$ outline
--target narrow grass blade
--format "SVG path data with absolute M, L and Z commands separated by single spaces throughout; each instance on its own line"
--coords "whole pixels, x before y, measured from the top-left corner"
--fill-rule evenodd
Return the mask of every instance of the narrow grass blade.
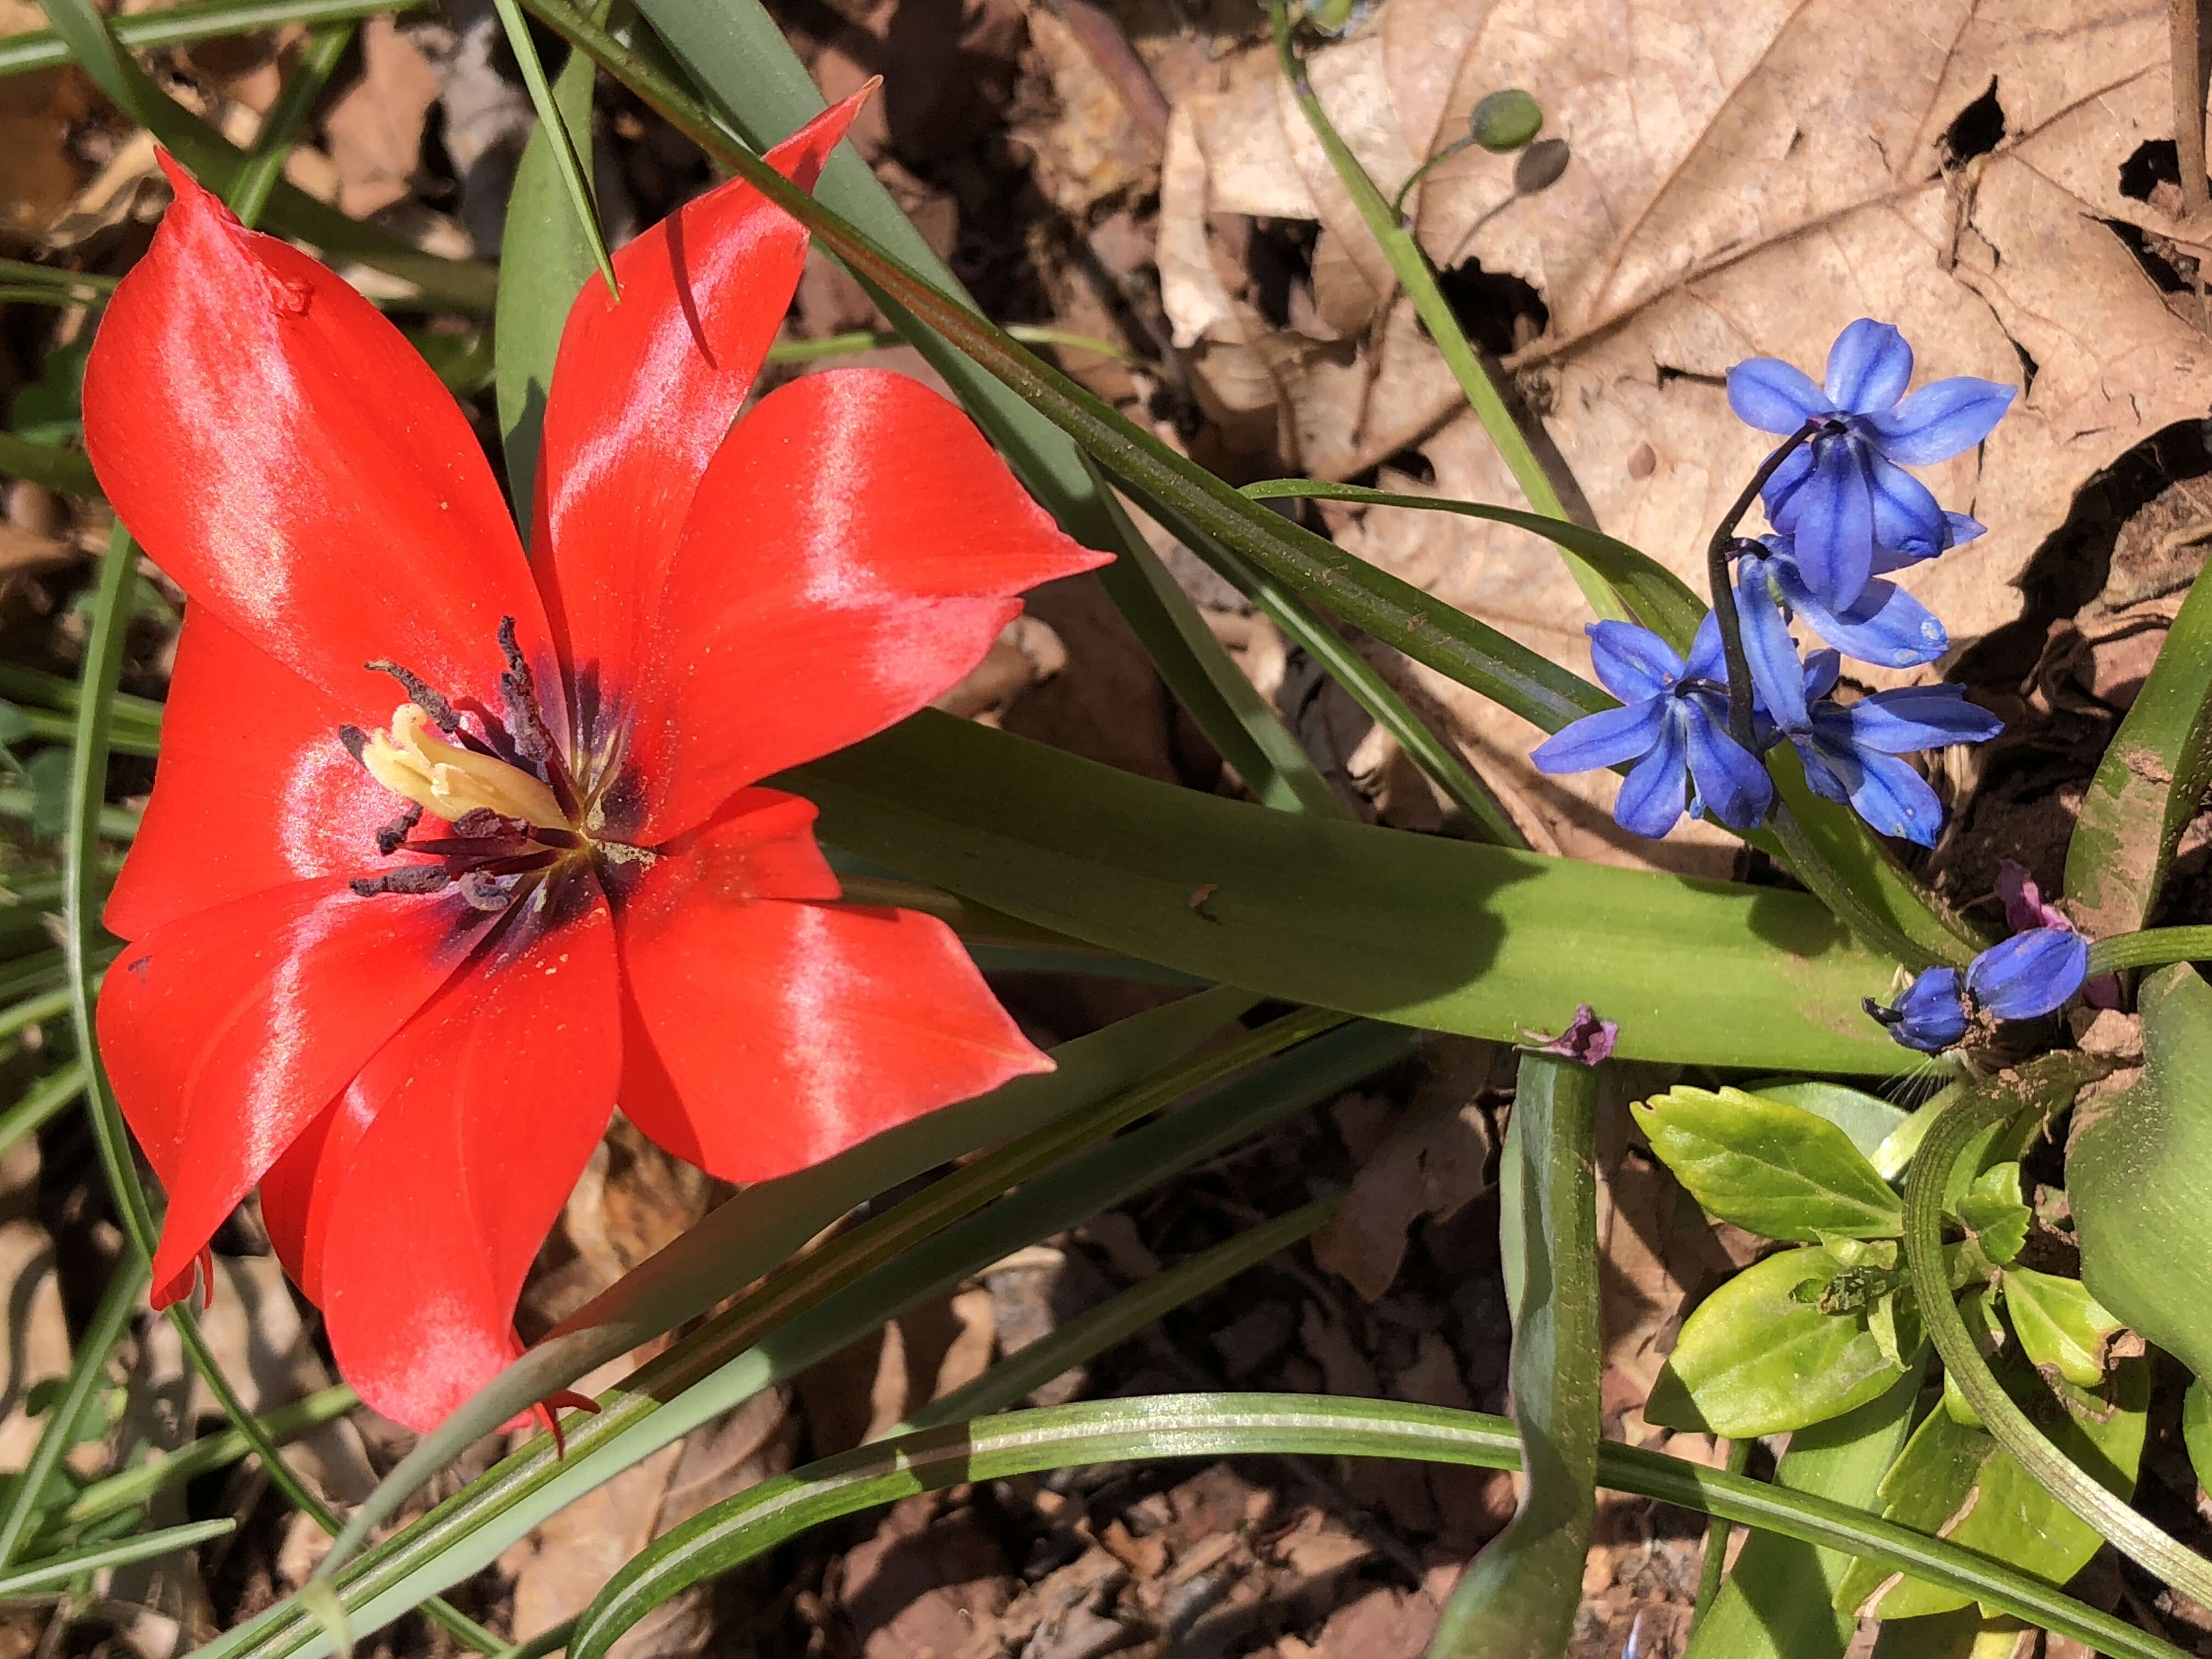
M 0 1117 L 0 1153 L 34 1133 L 84 1095 L 88 1079 L 84 1066 L 73 1062 L 40 1079 Z M 64 990 L 43 1000 L 52 1009 L 47 1017 L 58 1017 L 68 1011 L 68 993 Z
M 1520 1451 L 1510 1424 L 1494 1416 L 1395 1402 L 1280 1395 L 1204 1395 L 1106 1401 L 1020 1413 L 902 1436 L 827 1460 L 754 1487 L 671 1531 L 616 1576 L 580 1619 L 569 1643 L 572 1659 L 594 1659 L 643 1613 L 687 1585 L 710 1578 L 829 1521 L 921 1492 L 1055 1469 L 1123 1461 L 1286 1454 L 1400 1457 L 1487 1468 L 1516 1468 Z M 1607 1444 L 1600 1451 L 1600 1484 L 1875 1559 L 2092 1646 L 2115 1659 L 2183 1659 L 2180 1650 L 2015 1571 L 1839 1504 L 1711 1470 L 1681 1459 Z
M 84 1487 L 55 1518 L 56 1525 L 71 1528 L 86 1526 L 143 1505 L 158 1492 L 241 1461 L 256 1451 L 255 1441 L 234 1427 L 196 1438 L 173 1452 L 158 1455 Z M 327 1388 L 258 1419 L 263 1435 L 270 1443 L 281 1444 L 349 1414 L 360 1402 L 352 1388 L 341 1384 Z
M 10 1599 L 64 1588 L 76 1579 L 109 1568 L 124 1565 L 185 1550 L 233 1533 L 238 1522 L 227 1517 L 160 1529 L 52 1557 L 0 1577 L 0 1599 Z
M 1501 1249 L 1509 1267 L 1507 1291 L 1514 1324 L 1510 1386 L 1526 1486 L 1515 1518 L 1472 1562 L 1445 1607 L 1430 1650 L 1431 1659 L 1563 1659 L 1580 1600 L 1585 1561 L 1593 1534 L 1600 1437 L 1600 1344 L 1594 1127 L 1600 1093 L 1599 1071 L 1554 1055 L 1523 1054 L 1501 1166 L 1502 1227 L 1512 1236 Z
M 377 14 L 406 12 L 426 0 L 187 0 L 183 3 L 159 10 L 116 17 L 112 25 L 115 42 L 125 50 L 149 50 L 280 28 L 289 25 L 354 21 Z M 61 35 L 52 30 L 33 30 L 0 38 L 0 77 L 59 66 L 70 61 L 70 47 Z
M 1129 1288 L 1001 1359 L 975 1380 L 931 1403 L 890 1432 L 896 1434 L 980 1418 L 1013 1407 L 1036 1389 L 1074 1367 L 1086 1364 L 1177 1308 L 1319 1230 L 1342 1206 L 1342 1194 L 1333 1194 L 1246 1231 Z
M 261 221 L 301 129 L 356 36 L 357 23 L 349 20 L 322 24 L 310 32 L 295 72 L 266 115 L 243 168 L 238 169 L 226 194 L 226 202 L 244 223 L 253 226 Z

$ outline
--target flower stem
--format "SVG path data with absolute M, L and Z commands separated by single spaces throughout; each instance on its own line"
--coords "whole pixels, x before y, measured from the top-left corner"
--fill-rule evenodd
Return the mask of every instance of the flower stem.
M 2155 928 L 2116 934 L 2091 943 L 2087 972 L 2092 977 L 2110 972 L 2160 966 L 2183 962 L 2212 961 L 2212 925 Z
M 1729 681 L 1729 726 L 1731 737 L 1748 752 L 1757 753 L 1753 732 L 1750 675 L 1728 562 L 1735 542 L 1737 526 L 1768 481 L 1788 457 L 1823 427 L 1826 421 L 1817 418 L 1809 420 L 1770 453 L 1737 497 L 1715 532 L 1708 548 L 1708 576 L 1711 601 L 1722 638 Z

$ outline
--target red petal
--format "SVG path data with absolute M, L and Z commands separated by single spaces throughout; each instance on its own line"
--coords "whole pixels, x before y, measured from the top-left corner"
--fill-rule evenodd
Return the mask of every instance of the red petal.
M 341 701 L 274 661 L 197 604 L 189 608 L 173 673 L 153 797 L 106 909 L 106 925 L 123 939 L 137 939 L 178 917 L 292 882 L 382 867 L 374 835 L 405 803 L 380 785 L 348 754 L 337 736 L 342 724 L 378 726 L 390 715 L 395 690 L 380 676 L 351 701 Z
M 167 1191 L 169 1206 L 153 1271 L 156 1302 L 167 1303 L 189 1289 L 192 1260 L 238 1202 L 385 1041 L 439 988 L 481 931 L 481 920 L 455 896 L 357 898 L 338 878 L 283 887 L 167 922 L 125 950 L 104 979 L 98 1012 L 99 1042 L 121 1107 Z
M 617 908 L 617 930 L 630 1004 L 621 1106 L 640 1128 L 672 1152 L 733 1182 L 763 1182 L 808 1167 L 885 1129 L 1052 1063 L 1028 1042 L 994 1000 L 950 928 L 918 913 L 740 897 L 714 878 L 726 832 L 720 825 L 653 865 Z M 746 834 L 742 818 L 726 830 L 732 838 Z
M 1095 568 L 1108 559 L 1061 534 L 955 405 L 908 377 L 858 368 L 805 377 L 769 395 L 737 425 L 703 477 L 643 664 L 632 754 L 644 805 L 641 839 L 657 842 L 700 823 L 738 787 L 873 734 L 932 702 L 980 661 L 1027 587 Z
M 511 614 L 532 660 L 552 666 L 541 605 L 500 494 L 465 417 L 418 354 L 376 310 L 332 272 L 277 240 L 248 231 L 167 156 L 161 156 L 177 195 L 149 248 L 112 298 L 88 362 L 82 397 L 87 447 L 109 500 L 151 556 L 191 596 L 261 648 L 321 687 L 350 696 L 363 684 L 362 664 L 389 657 L 457 700 L 473 696 L 497 708 L 499 620 Z
M 321 1158 L 307 1233 L 307 1291 L 322 1303 L 341 1373 L 379 1413 L 419 1431 L 431 1428 L 518 1354 L 513 1316 L 525 1275 L 608 1122 L 622 1065 L 616 959 L 608 907 L 592 887 L 588 905 L 571 918 L 472 965 L 372 1059 L 351 1088 Z
M 733 179 L 690 202 L 614 254 L 620 301 L 594 276 L 580 291 L 564 328 L 545 410 L 533 534 L 548 597 L 572 665 L 599 665 L 603 684 L 627 685 L 640 623 L 651 618 L 698 481 L 748 394 L 795 292 L 809 241 L 805 229 L 745 182 Z M 800 187 L 809 189 L 867 94 L 863 92 L 825 112 L 765 158 Z

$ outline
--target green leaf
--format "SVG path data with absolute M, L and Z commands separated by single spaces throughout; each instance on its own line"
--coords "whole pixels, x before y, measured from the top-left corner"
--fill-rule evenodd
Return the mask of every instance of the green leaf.
M 2008 1313 L 2026 1358 L 2040 1370 L 2049 1367 L 2068 1381 L 2085 1388 L 2097 1387 L 2105 1376 L 2106 1350 L 2111 1339 L 2123 1328 L 2121 1322 L 2097 1303 L 2080 1281 L 2014 1267 L 2005 1273 L 2000 1283 Z
M 2098 1302 L 2149 1340 L 2175 1355 L 2200 1379 L 2212 1376 L 2212 1208 L 2204 1199 L 2212 1188 L 2212 988 L 2191 967 L 2178 966 L 2146 976 L 2138 992 L 2146 1060 L 2140 1079 L 2130 1087 L 2096 1096 L 2076 1109 L 2069 1149 L 2066 1186 L 2081 1247 L 2082 1281 Z
M 34 838 L 52 841 L 62 836 L 69 827 L 71 799 L 73 750 L 49 747 L 33 756 L 24 769 L 32 793 L 30 825 Z
M 33 728 L 31 720 L 23 709 L 12 702 L 0 701 L 0 746 L 19 743 L 30 735 Z
M 2011 1262 L 2024 1246 L 2033 1217 L 2022 1199 L 2020 1164 L 2010 1160 L 1985 1168 L 1951 1206 L 1952 1212 L 1991 1262 L 2001 1265 Z
M 1514 1041 L 1523 1026 L 1561 1030 L 1584 1001 L 1620 1024 L 1621 1055 L 1751 1066 L 1791 1063 L 1841 1073 L 1890 1073 L 1904 1054 L 1862 1015 L 1854 1000 L 1893 971 L 1853 943 L 1815 902 L 1803 896 L 1609 868 L 1349 823 L 1297 818 L 1138 777 L 951 717 L 927 714 L 784 780 L 820 806 L 825 839 L 1028 922 L 1218 982 L 1414 1025 Z M 1652 963 L 1695 955 L 1695 975 L 1653 972 Z
M 1856 1631 L 1856 1620 L 1837 1613 L 1831 1602 L 1854 1558 L 1770 1532 L 1758 1532 L 1747 1539 L 1727 1581 L 1695 1631 L 1683 1659 L 1842 1659 Z M 1881 1480 L 1907 1441 L 1925 1363 L 1917 1360 L 1885 1393 L 1851 1411 L 1794 1433 L 1774 1474 L 1774 1486 L 1870 1510 L 1878 1501 Z
M 1831 1419 L 1881 1395 L 1898 1378 L 1901 1369 L 1884 1357 L 1866 1312 L 1822 1313 L 1816 1297 L 1842 1270 L 1833 1254 L 1809 1246 L 1769 1256 L 1723 1284 L 1692 1314 L 1650 1392 L 1644 1415 L 1656 1425 L 1745 1438 L 1797 1429 Z
M 1770 1238 L 1811 1243 L 1827 1234 L 1846 1238 L 1891 1238 L 1901 1232 L 1902 1202 L 1840 1127 L 1819 1115 L 1776 1099 L 1727 1087 L 1717 1092 L 1680 1086 L 1632 1109 L 1656 1154 L 1710 1214 Z
M 1265 1395 L 1200 1395 L 1097 1402 L 1012 1414 L 883 1441 L 760 1484 L 683 1523 L 617 1573 L 578 1622 L 569 1650 L 572 1659 L 594 1659 L 644 1612 L 683 1589 L 763 1555 L 812 1527 L 920 1492 L 1056 1468 L 1169 1456 L 1222 1457 L 1264 1454 L 1407 1457 L 1474 1467 L 1514 1468 L 1519 1454 L 1510 1425 L 1500 1419 L 1394 1401 Z M 1959 1594 L 2077 1638 L 2116 1659 L 2185 1659 L 2179 1649 L 2122 1620 L 2087 1607 L 2032 1577 L 1808 1492 L 1790 1492 L 1656 1454 L 1607 1443 L 1600 1449 L 1600 1483 L 1828 1547 L 1864 1552 Z
M 2201 1382 L 2192 1381 L 2185 1394 L 2181 1423 L 2185 1446 L 2200 1486 L 2212 1490 L 2212 1395 Z
M 1510 1390 L 1527 1483 L 1514 1519 L 1469 1565 L 1444 1608 L 1430 1650 L 1431 1659 L 1543 1659 L 1564 1652 L 1572 1631 L 1595 1523 L 1595 1487 L 1601 1437 L 1599 1297 L 1594 1127 L 1601 1090 L 1598 1071 L 1557 1056 L 1522 1054 L 1500 1175 L 1504 1257 L 1511 1267 L 1506 1288 L 1513 1315 Z
M 1930 1412 L 1883 1483 L 1884 1516 L 2034 1574 L 2054 1584 L 2063 1583 L 2088 1562 L 2103 1541 L 2096 1531 L 2068 1510 L 1985 1431 L 1961 1425 L 1946 1410 Z M 2115 1368 L 2112 1408 L 2101 1424 L 2065 1416 L 2053 1427 L 2053 1437 L 2079 1460 L 2100 1468 L 2117 1493 L 2131 1492 L 2144 1438 L 2150 1380 L 2148 1362 L 2136 1358 Z M 1877 1564 L 1863 1561 L 1853 1565 L 1837 1592 L 1837 1606 L 1862 1616 L 1902 1620 L 1968 1606 L 1972 1596 L 1890 1574 Z
M 2069 908 L 2084 932 L 2099 938 L 2139 929 L 2149 920 L 2179 836 L 2212 783 L 2212 580 L 2195 581 L 2160 647 L 2150 673 L 2106 748 L 2077 811 L 2066 861 L 2065 888 Z
M 570 308 L 594 269 L 594 252 L 580 232 L 549 131 L 543 124 L 531 134 L 517 167 L 504 224 L 495 312 L 495 387 L 511 497 L 526 544 L 532 531 L 539 437 L 558 344 Z M 583 53 L 573 51 L 550 90 L 574 149 L 586 167 L 592 152 L 591 112 L 595 67 Z
M 1835 1124 L 1887 1180 L 1888 1174 L 1879 1170 L 1878 1152 L 1886 1142 L 1912 1115 L 1903 1108 L 1879 1097 L 1828 1080 L 1759 1079 L 1744 1085 L 1746 1091 L 1808 1111 Z

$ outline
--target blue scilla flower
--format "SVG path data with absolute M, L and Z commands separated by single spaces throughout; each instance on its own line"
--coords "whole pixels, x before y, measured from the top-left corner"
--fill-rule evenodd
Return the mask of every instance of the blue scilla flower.
M 1584 717 L 1567 726 L 1532 753 L 1537 769 L 1555 775 L 1635 763 L 1619 794 L 1613 814 L 1620 825 L 1644 836 L 1665 836 L 1687 808 L 1741 830 L 1761 822 L 1771 800 L 1771 783 L 1761 763 L 1728 735 L 1725 667 L 1717 619 L 1709 612 L 1699 628 L 1686 660 L 1658 635 L 1630 623 L 1607 620 L 1588 625 L 1596 677 L 1625 706 Z
M 1979 1016 L 1996 1022 L 2034 1018 L 2057 1011 L 2081 990 L 2087 970 L 2088 941 L 2070 928 L 2046 926 L 2025 930 L 1976 957 L 1963 976 L 1951 968 L 1931 969 L 1919 974 L 1893 1006 L 1885 1007 L 1869 997 L 1863 1004 L 1868 1013 L 1889 1029 L 1893 1039 L 1905 1046 L 1933 1054 L 1957 1045 Z
M 1759 429 L 1786 434 L 1817 421 L 1824 428 L 1784 461 L 1763 490 L 1767 517 L 1776 529 L 1791 536 L 1805 583 L 1832 611 L 1845 611 L 1856 603 L 1875 568 L 1877 548 L 1899 563 L 1933 556 L 1960 540 L 1960 529 L 1924 486 L 1902 469 L 1945 460 L 1981 442 L 2010 405 L 2016 389 L 1968 376 L 1936 381 L 1905 398 L 1914 362 L 1911 349 L 1894 327 L 1863 318 L 1845 327 L 1829 353 L 1824 386 L 1776 358 L 1753 358 L 1732 368 L 1726 377 L 1730 404 L 1738 416 Z
M 1813 652 L 1805 661 L 1802 689 L 1808 714 L 1802 724 L 1793 728 L 1776 716 L 1803 761 L 1808 783 L 1818 794 L 1850 805 L 1874 830 L 1930 847 L 1943 819 L 1941 803 L 1926 781 L 1899 756 L 1955 744 L 1987 741 L 2003 731 L 2002 720 L 1966 700 L 1963 687 L 1948 684 L 1878 692 L 1845 705 L 1831 700 L 1841 668 L 1838 652 L 1826 650 Z
M 1735 587 L 1743 642 L 1761 705 L 1781 726 L 1802 728 L 1808 719 L 1803 668 L 1788 628 L 1791 614 L 1802 617 L 1820 638 L 1856 660 L 1900 669 L 1935 660 L 1948 647 L 1948 634 L 1942 623 L 1910 593 L 1879 576 L 1870 580 L 1855 604 L 1839 612 L 1826 605 L 1804 580 L 1790 538 L 1771 535 L 1739 543 Z

